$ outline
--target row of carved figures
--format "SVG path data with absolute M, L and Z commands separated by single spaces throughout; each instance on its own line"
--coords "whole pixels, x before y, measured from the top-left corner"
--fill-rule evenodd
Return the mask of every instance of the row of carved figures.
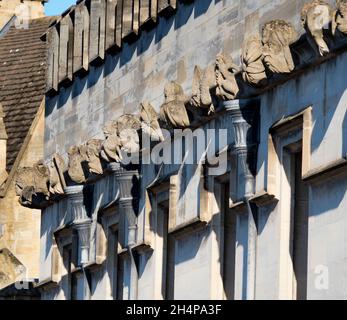
M 195 67 L 191 98 L 186 96 L 181 86 L 175 82 L 169 82 L 165 87 L 164 92 L 165 100 L 158 114 L 149 102 L 141 103 L 139 115 L 125 114 L 117 120 L 107 123 L 103 130 L 106 140 L 93 139 L 80 146 L 72 146 L 68 152 L 68 166 L 60 154 L 55 154 L 47 166 L 42 161 L 29 168 L 21 168 L 18 172 L 16 184 L 17 193 L 20 197 L 20 202 L 26 206 L 39 208 L 54 196 L 64 194 L 64 187 L 68 184 L 84 184 L 90 176 L 104 174 L 105 163 L 122 162 L 122 153 L 135 153 L 140 151 L 140 131 L 145 132 L 155 141 L 164 141 L 164 136 L 161 128 L 185 128 L 191 125 L 192 116 L 190 111 L 196 110 L 207 116 L 215 113 L 216 100 L 226 101 L 235 99 L 239 92 L 239 87 L 234 74 L 241 72 L 243 80 L 253 86 L 266 85 L 268 74 L 283 74 L 292 72 L 295 67 L 290 49 L 290 45 L 298 39 L 298 34 L 290 23 L 280 20 L 274 20 L 265 24 L 262 31 L 262 39 L 258 36 L 252 36 L 247 40 L 243 49 L 241 69 L 235 64 L 229 55 L 220 53 L 213 64 L 204 69 Z M 330 25 L 332 34 L 339 32 L 347 35 L 347 0 L 338 0 L 336 11 L 328 4 L 320 0 L 315 0 L 304 5 L 301 16 L 303 24 L 307 31 L 307 35 L 319 54 L 323 55 L 329 52 L 328 46 L 324 39 L 323 29 Z

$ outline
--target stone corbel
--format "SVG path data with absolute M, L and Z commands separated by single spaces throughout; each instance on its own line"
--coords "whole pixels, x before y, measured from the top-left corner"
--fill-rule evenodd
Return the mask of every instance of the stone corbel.
M 84 186 L 70 186 L 65 188 L 65 192 L 68 198 L 68 209 L 70 212 L 72 219 L 72 226 L 77 232 L 79 242 L 78 265 L 82 266 L 86 265 L 89 261 L 90 242 L 91 226 L 92 222 L 87 213 L 84 196 Z
M 235 100 L 231 101 L 222 101 L 223 108 L 231 117 L 234 131 L 235 141 L 231 152 L 236 156 L 237 172 L 237 181 L 236 185 L 237 187 L 235 203 L 243 202 L 245 199 L 249 198 L 254 194 L 255 184 L 255 176 L 257 157 L 258 135 L 258 123 L 259 119 L 258 115 L 259 107 L 259 102 L 255 100 Z
M 127 230 L 128 234 L 127 241 L 128 246 L 132 246 L 136 244 L 137 238 L 136 234 L 137 230 L 137 217 L 138 213 L 139 193 L 139 174 L 138 169 L 134 166 L 126 166 L 119 163 L 113 163 L 113 171 L 116 178 L 119 189 L 119 205 L 120 211 L 124 216 L 125 219 L 123 220 L 127 222 Z

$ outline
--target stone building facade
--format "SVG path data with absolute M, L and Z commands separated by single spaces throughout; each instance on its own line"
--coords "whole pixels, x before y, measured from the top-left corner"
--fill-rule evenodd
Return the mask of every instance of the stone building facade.
M 76 2 L 45 34 L 49 47 L 46 98 L 44 158 L 46 166 L 41 175 L 36 175 L 34 166 L 30 172 L 37 178 L 23 188 L 22 202 L 41 209 L 41 231 L 40 290 L 44 299 L 346 299 L 346 208 L 347 204 L 346 155 L 347 148 L 346 95 L 347 1 L 262 0 L 148 1 L 89 0 Z
M 0 299 L 31 298 L 40 296 L 38 290 L 34 290 L 32 283 L 39 278 L 40 212 L 37 208 L 25 208 L 18 200 L 18 183 L 16 187 L 17 177 L 23 167 L 30 167 L 43 158 L 45 106 L 46 53 L 47 49 L 46 44 L 40 38 L 54 20 L 52 17 L 43 17 L 43 1 L 32 1 L 26 6 L 34 12 L 25 18 L 25 25 L 20 23 L 20 17 L 16 17 L 15 2 L 2 0 L 0 4 L 0 30 L 5 20 L 9 19 L 0 34 L 0 195 Z M 22 3 L 18 0 L 17 6 Z

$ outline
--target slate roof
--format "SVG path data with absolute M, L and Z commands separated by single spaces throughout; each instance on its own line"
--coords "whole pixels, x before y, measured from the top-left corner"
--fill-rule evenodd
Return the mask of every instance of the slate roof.
M 18 29 L 13 25 L 4 36 L 0 38 L 0 103 L 2 104 L 5 116 L 4 120 L 6 131 L 8 136 L 7 147 L 7 172 L 9 173 L 14 163 L 42 101 L 45 91 L 45 86 L 46 54 L 47 50 L 46 45 L 40 38 L 49 26 L 56 18 L 54 17 L 46 17 L 32 20 L 31 20 L 28 29 Z

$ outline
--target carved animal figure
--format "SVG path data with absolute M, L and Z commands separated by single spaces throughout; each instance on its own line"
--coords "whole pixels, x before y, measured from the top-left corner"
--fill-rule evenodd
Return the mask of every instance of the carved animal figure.
M 113 161 L 117 162 L 121 162 L 122 158 L 121 153 L 121 144 L 120 139 L 118 136 L 117 121 L 111 121 L 106 124 L 103 130 L 106 139 L 104 141 L 102 145 L 100 154 L 103 159 L 108 162 L 112 162 Z
M 235 78 L 235 73 L 240 68 L 233 63 L 232 58 L 228 55 L 222 54 L 218 54 L 216 58 L 216 63 L 215 70 L 217 86 L 216 91 L 216 96 L 223 100 L 233 100 L 237 95 L 239 91 L 239 88 Z
M 32 207 L 36 207 L 40 208 L 43 204 L 43 202 L 49 199 L 49 182 L 50 176 L 48 168 L 41 160 L 32 167 L 25 167 L 18 170 L 16 181 L 16 194 L 20 197 L 19 202 L 24 206 Z
M 49 168 L 50 174 L 50 180 L 49 187 L 50 193 L 58 195 L 60 194 L 64 194 L 64 189 L 66 186 L 64 175 L 64 173 L 66 170 L 66 166 L 63 158 L 58 154 L 54 154 L 51 161 L 50 162 Z

